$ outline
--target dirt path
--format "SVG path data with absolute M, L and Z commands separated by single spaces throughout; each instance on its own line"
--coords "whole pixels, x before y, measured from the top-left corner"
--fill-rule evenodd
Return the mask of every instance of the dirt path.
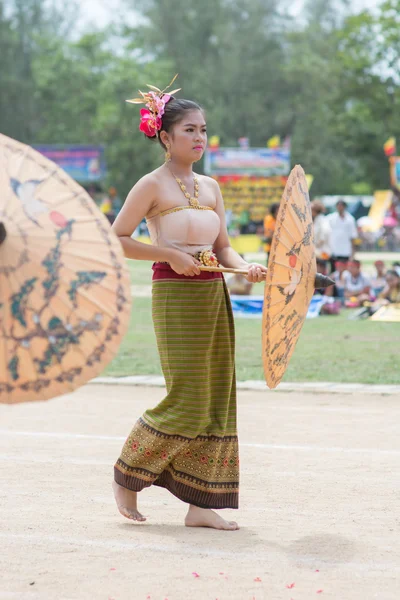
M 135 525 L 119 516 L 113 502 L 110 485 L 113 463 L 132 424 L 144 409 L 162 399 L 163 389 L 90 385 L 69 396 L 41 404 L 0 407 L 0 495 L 1 509 L 0 600 L 309 600 L 315 598 L 341 600 L 397 600 L 400 596 L 400 542 L 399 531 L 400 405 L 397 396 L 330 395 L 259 392 L 239 392 L 239 414 L 241 449 L 241 510 L 224 513 L 230 518 L 237 518 L 243 528 L 238 532 L 185 529 L 182 525 L 186 507 L 166 491 L 156 488 L 143 492 L 141 506 L 149 519 L 146 525 Z

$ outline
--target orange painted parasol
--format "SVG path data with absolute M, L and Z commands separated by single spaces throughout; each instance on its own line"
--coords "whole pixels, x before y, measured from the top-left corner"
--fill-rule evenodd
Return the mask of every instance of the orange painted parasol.
M 313 225 L 307 184 L 304 172 L 300 166 L 296 166 L 289 176 L 280 205 L 270 252 L 266 277 L 263 307 L 262 336 L 262 356 L 266 381 L 269 388 L 273 389 L 280 383 L 292 355 L 308 311 L 309 305 L 315 289 L 328 287 L 334 284 L 333 280 L 317 272 L 314 244 Z M 247 274 L 246 270 L 201 265 L 200 270 Z
M 0 134 L 0 184 L 2 192 L 0 199 L 0 402 L 5 403 L 45 400 L 73 390 L 99 374 L 116 353 L 120 342 L 128 326 L 130 310 L 130 292 L 129 277 L 120 243 L 88 194 L 60 168 L 31 148 Z
M 309 305 L 315 288 L 328 286 L 335 282 L 317 273 L 314 245 L 313 225 L 307 184 L 304 172 L 300 166 L 295 166 L 289 177 L 281 201 L 269 258 L 264 297 L 262 339 L 264 373 L 269 388 L 275 388 L 281 381 L 293 352 L 308 311 Z

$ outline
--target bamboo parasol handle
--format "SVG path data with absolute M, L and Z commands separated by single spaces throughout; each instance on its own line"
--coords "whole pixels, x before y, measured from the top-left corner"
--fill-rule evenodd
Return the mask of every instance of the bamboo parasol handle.
M 204 266 L 202 265 L 198 267 L 201 271 L 216 272 L 222 272 L 238 274 L 247 275 L 248 273 L 246 270 L 222 267 Z M 323 289 L 335 284 L 335 282 L 332 279 L 319 273 L 317 273 L 315 277 L 315 284 L 314 282 L 315 289 Z M 279 283 L 274 285 L 287 285 L 287 281 L 286 284 Z M 263 279 L 267 278 L 266 277 L 266 273 L 263 273 Z
M 234 268 L 222 267 L 204 266 L 203 265 L 199 266 L 200 271 L 217 272 L 222 272 L 238 274 L 246 275 L 249 273 L 245 270 L 237 269 Z

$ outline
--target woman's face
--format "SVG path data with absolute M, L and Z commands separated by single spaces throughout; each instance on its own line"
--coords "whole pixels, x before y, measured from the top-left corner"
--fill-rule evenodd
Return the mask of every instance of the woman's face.
M 207 144 L 207 139 L 206 124 L 204 114 L 199 110 L 186 111 L 183 119 L 175 125 L 169 137 L 171 146 L 170 150 L 172 158 L 185 162 L 195 162 L 201 159 L 206 148 Z

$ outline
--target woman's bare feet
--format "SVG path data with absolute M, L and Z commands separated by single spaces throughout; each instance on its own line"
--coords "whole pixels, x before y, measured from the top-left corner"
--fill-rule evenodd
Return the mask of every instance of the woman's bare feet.
M 140 522 L 146 521 L 146 519 L 137 509 L 137 492 L 132 491 L 125 488 L 113 481 L 112 485 L 115 498 L 119 512 L 125 517 L 132 520 Z
M 238 530 L 239 528 L 238 524 L 234 521 L 227 521 L 210 509 L 205 509 L 190 505 L 185 520 L 185 526 L 190 527 L 208 527 L 220 530 Z

